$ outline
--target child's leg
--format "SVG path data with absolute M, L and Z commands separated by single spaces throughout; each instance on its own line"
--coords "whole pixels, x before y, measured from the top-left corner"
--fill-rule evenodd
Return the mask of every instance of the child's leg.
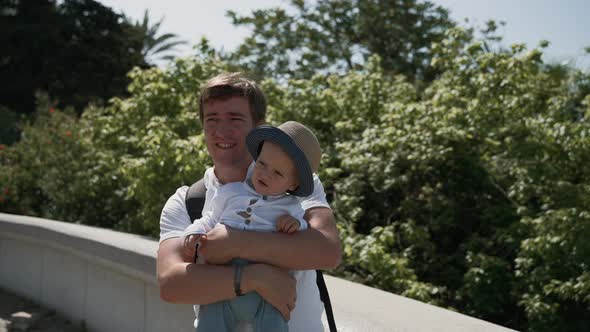
M 262 299 L 262 298 L 257 292 L 251 292 L 243 296 L 234 298 L 228 301 L 229 302 L 230 310 L 234 318 L 238 321 L 243 321 L 252 323 L 254 326 L 254 332 L 278 331 L 288 332 L 288 327 L 287 322 L 277 309 Z
M 288 323 L 277 309 L 264 300 L 260 306 L 260 310 L 256 314 L 256 319 L 254 325 L 254 332 L 274 331 L 283 332 L 288 332 Z
M 237 323 L 235 316 L 232 311 L 228 301 L 221 301 L 214 303 L 200 306 L 199 310 L 198 319 L 197 332 L 203 332 L 216 331 L 229 332 L 234 331 Z
M 262 298 L 257 292 L 250 292 L 250 293 L 229 300 L 229 305 L 234 316 L 233 317 L 238 321 L 245 321 L 254 323 L 254 332 L 280 331 L 288 332 L 288 326 L 287 322 L 282 316 L 278 310 L 262 299 Z M 240 259 L 234 259 L 231 264 L 248 265 L 247 261 Z
M 228 301 L 232 312 L 237 321 L 245 321 L 253 323 L 256 314 L 260 306 L 263 301 L 259 294 L 255 292 L 251 292 L 242 296 L 234 298 Z M 233 265 L 240 265 L 244 266 L 249 264 L 249 262 L 245 260 L 241 259 L 233 259 L 231 263 Z
M 255 292 L 251 292 L 242 296 L 234 298 L 228 301 L 232 312 L 234 316 L 237 321 L 245 321 L 253 323 L 263 301 L 259 294 Z

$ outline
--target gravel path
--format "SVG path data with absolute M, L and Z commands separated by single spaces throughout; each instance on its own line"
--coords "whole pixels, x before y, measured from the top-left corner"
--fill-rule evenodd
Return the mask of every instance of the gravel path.
M 85 331 L 84 327 L 79 325 L 74 325 L 65 318 L 58 314 L 53 310 L 45 308 L 22 297 L 0 288 L 0 332 L 15 331 L 46 332 L 81 332 Z M 21 326 L 12 315 L 19 312 L 27 314 L 33 314 L 33 320 L 28 319 L 24 319 L 25 323 Z M 24 330 L 18 327 L 28 328 Z

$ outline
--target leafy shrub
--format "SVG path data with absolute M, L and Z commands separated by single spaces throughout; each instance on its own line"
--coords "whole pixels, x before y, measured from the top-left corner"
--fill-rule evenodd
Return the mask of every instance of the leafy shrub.
M 84 166 L 84 160 L 83 156 L 85 152 L 83 144 L 79 139 L 79 128 L 74 116 L 69 112 L 63 112 L 52 107 L 46 96 L 38 94 L 38 105 L 34 121 L 23 126 L 20 141 L 14 145 L 4 147 L 1 153 L 0 174 L 2 178 L 4 197 L 1 207 L 3 211 L 15 213 L 30 214 L 50 218 L 68 220 L 78 217 L 80 210 L 76 204 L 71 204 L 76 193 L 80 193 L 78 178 Z

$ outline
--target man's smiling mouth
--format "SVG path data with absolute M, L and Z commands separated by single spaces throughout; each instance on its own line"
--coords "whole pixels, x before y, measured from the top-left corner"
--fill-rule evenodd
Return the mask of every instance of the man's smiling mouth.
M 231 144 L 217 143 L 216 146 L 217 147 L 221 149 L 228 149 L 232 148 L 237 144 Z

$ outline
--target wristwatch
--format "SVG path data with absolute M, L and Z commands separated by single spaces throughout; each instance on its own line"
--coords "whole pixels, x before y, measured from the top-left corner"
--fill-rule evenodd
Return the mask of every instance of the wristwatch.
M 235 265 L 234 272 L 234 285 L 235 295 L 238 296 L 243 296 L 244 294 L 242 293 L 241 286 L 241 281 L 242 271 L 244 266 L 242 265 Z

